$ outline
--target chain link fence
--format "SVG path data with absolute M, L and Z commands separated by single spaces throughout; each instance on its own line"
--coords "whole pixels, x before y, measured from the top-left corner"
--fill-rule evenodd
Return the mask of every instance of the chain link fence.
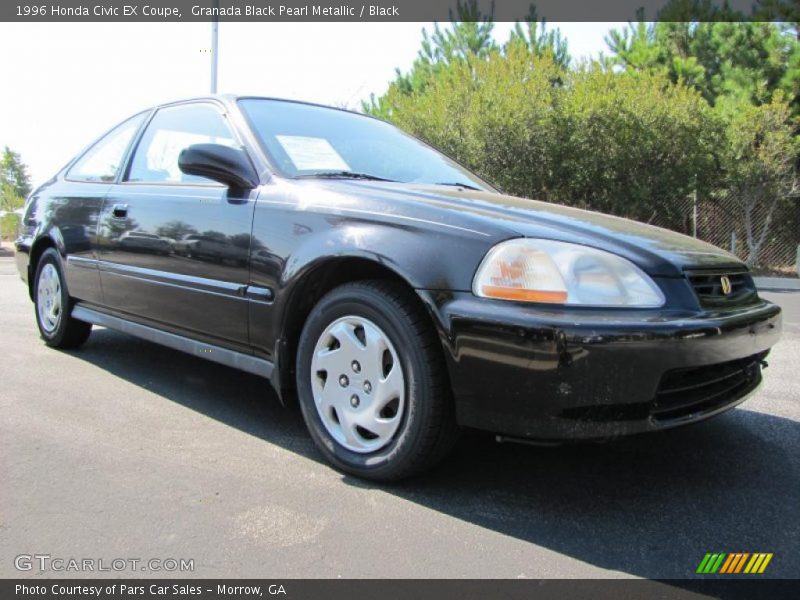
M 798 276 L 797 263 L 800 244 L 800 200 L 785 200 L 776 205 L 771 215 L 769 204 L 755 204 L 750 213 L 750 236 L 748 232 L 745 204 L 733 194 L 725 194 L 707 198 L 688 198 L 667 210 L 657 212 L 649 223 L 696 237 L 731 252 L 746 262 L 755 273 L 782 276 Z

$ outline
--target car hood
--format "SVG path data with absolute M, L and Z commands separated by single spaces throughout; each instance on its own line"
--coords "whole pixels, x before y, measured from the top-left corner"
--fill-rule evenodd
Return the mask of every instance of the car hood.
M 681 277 L 685 269 L 724 268 L 740 268 L 744 265 L 737 257 L 719 248 L 691 237 L 661 228 L 622 218 L 547 202 L 525 199 L 504 194 L 469 190 L 458 187 L 336 180 L 324 182 L 327 188 L 349 195 L 356 193 L 377 203 L 376 210 L 385 215 L 410 213 L 410 216 L 421 217 L 433 223 L 456 225 L 482 232 L 496 241 L 520 236 L 564 241 L 601 248 L 626 257 L 652 276 Z

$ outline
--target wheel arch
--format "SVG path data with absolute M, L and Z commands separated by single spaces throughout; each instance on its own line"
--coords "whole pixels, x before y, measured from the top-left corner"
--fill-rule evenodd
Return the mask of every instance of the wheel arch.
M 28 263 L 28 290 L 31 301 L 34 297 L 33 290 L 36 271 L 41 257 L 47 249 L 52 248 L 56 249 L 60 256 L 64 257 L 64 247 L 63 240 L 57 231 L 50 231 L 39 236 L 31 246 Z
M 295 385 L 295 365 L 299 340 L 307 318 L 319 300 L 332 290 L 344 284 L 360 281 L 373 280 L 393 281 L 406 288 L 414 297 L 419 306 L 430 319 L 430 325 L 437 331 L 435 321 L 428 305 L 422 301 L 409 279 L 382 261 L 362 255 L 334 256 L 316 261 L 297 275 L 282 308 L 279 312 L 280 334 L 276 342 L 275 355 L 276 359 L 272 382 L 282 399 L 293 396 Z

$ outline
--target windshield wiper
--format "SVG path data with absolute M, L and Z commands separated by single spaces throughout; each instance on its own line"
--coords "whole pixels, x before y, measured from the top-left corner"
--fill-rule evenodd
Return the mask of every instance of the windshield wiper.
M 481 189 L 475 186 L 468 184 L 457 182 L 438 182 L 433 185 L 451 186 L 456 187 L 460 187 L 476 191 L 482 191 Z
M 391 182 L 396 181 L 369 174 L 349 171 L 331 171 L 298 176 L 301 178 L 333 178 L 354 179 Z

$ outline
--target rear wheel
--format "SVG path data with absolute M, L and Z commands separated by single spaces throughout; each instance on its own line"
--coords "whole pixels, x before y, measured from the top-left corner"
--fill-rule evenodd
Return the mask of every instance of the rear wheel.
M 47 345 L 58 348 L 73 348 L 81 345 L 87 340 L 91 331 L 91 324 L 74 319 L 70 316 L 72 304 L 65 285 L 58 252 L 54 249 L 50 248 L 43 253 L 39 261 L 34 282 L 34 299 L 37 323 L 41 336 Z
M 406 477 L 432 465 L 450 449 L 457 433 L 449 387 L 438 341 L 424 312 L 410 291 L 392 282 L 370 281 L 343 285 L 326 295 L 311 312 L 302 332 L 297 356 L 297 386 L 302 412 L 314 442 L 329 461 L 342 470 L 369 479 L 388 481 Z

